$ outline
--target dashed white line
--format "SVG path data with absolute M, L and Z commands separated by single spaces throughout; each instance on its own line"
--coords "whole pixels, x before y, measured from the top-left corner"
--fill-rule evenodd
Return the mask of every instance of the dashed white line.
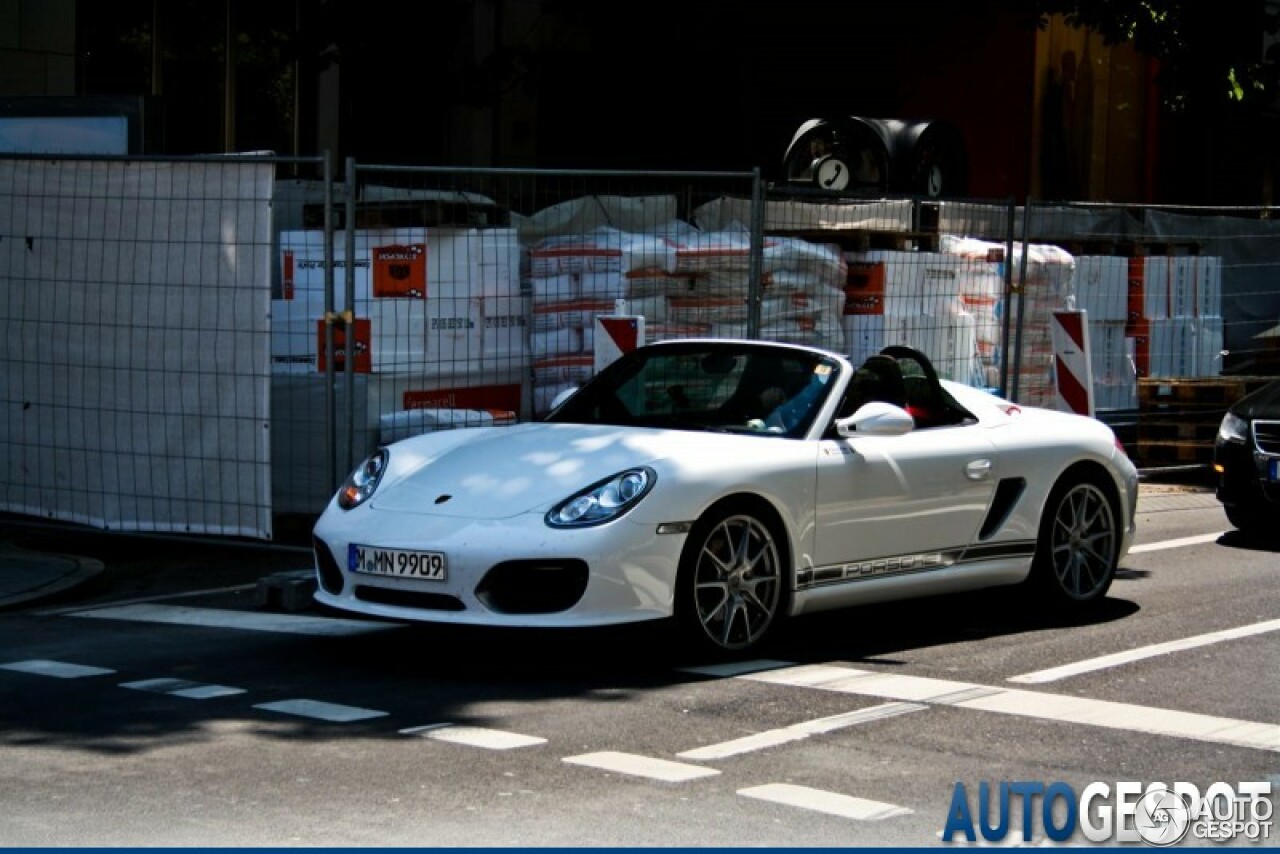
M 1150 645 L 1042 670 L 1010 677 L 1008 681 L 1020 683 L 1043 684 L 1082 674 L 1122 665 L 1149 658 L 1223 642 L 1280 630 L 1280 619 L 1230 629 L 1207 633 L 1177 640 Z
M 120 687 L 147 692 L 158 693 L 190 699 L 209 699 L 246 693 L 245 689 L 219 685 L 197 683 L 186 680 L 170 678 L 157 678 L 126 683 L 122 683 Z
M 565 763 L 596 768 L 632 776 L 637 776 L 667 782 L 682 782 L 721 774 L 718 770 L 660 759 L 619 752 L 606 751 L 562 758 Z
M 351 722 L 385 716 L 387 712 L 306 699 L 296 699 L 255 705 L 254 708 L 291 715 L 341 723 Z
M 738 677 L 753 681 L 811 688 L 894 700 L 935 704 L 1055 721 L 1280 752 L 1280 726 L 1132 704 L 919 677 L 897 675 L 826 665 L 805 665 Z
M 438 741 L 447 742 L 493 750 L 506 750 L 545 744 L 548 739 L 500 730 L 473 726 L 448 724 L 438 724 L 399 730 L 402 735 L 418 735 Z
M 791 666 L 792 662 L 780 661 L 765 659 L 759 659 L 680 668 L 680 671 L 701 675 L 723 678 L 730 678 L 745 674 Z
M 122 606 L 176 600 L 174 599 L 192 598 L 253 590 L 257 587 L 256 583 L 167 593 L 115 601 L 112 606 Z M 64 616 L 81 613 L 87 610 L 82 604 L 78 605 L 37 610 L 34 613 L 40 616 Z
M 301 615 L 260 613 L 229 610 L 146 604 L 137 604 L 115 607 L 106 607 L 74 612 L 67 616 L 87 618 L 162 623 L 206 628 L 210 627 L 317 636 L 347 636 L 400 628 L 401 624 L 350 619 L 338 619 Z
M 739 795 L 806 809 L 860 821 L 878 821 L 899 816 L 913 814 L 911 809 L 888 803 L 871 800 L 790 784 L 774 783 L 738 790 Z
M 71 679 L 110 674 L 115 670 L 50 660 L 37 659 L 0 664 L 0 669 L 4 669 L 31 674 L 66 679 Z
M 1215 542 L 1227 532 L 1218 532 L 1210 534 L 1187 537 L 1133 546 L 1128 550 L 1128 554 L 1136 554 Z
M 812 735 L 831 732 L 847 727 L 927 709 L 928 705 L 894 702 L 870 707 L 843 714 L 812 720 L 777 729 L 770 730 L 733 740 L 690 750 L 677 754 L 680 758 L 698 761 L 717 760 L 808 738 Z

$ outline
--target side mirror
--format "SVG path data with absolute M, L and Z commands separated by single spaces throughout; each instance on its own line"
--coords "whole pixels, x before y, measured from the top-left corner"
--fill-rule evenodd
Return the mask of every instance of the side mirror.
M 896 436 L 903 435 L 914 429 L 914 418 L 903 408 L 881 401 L 872 401 L 863 405 L 851 416 L 837 420 L 835 424 L 838 435 L 844 438 L 853 438 L 865 436 Z

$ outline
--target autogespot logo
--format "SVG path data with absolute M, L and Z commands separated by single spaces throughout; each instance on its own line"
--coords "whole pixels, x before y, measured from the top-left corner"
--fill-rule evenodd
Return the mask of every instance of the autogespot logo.
M 1244 839 L 1253 842 L 1269 840 L 1274 809 L 1270 782 L 1212 783 L 1202 795 L 1196 785 L 1179 781 L 1173 784 L 1126 782 L 1088 784 L 1077 797 L 1074 789 L 1065 782 L 1004 781 L 997 784 L 979 783 L 976 801 L 972 801 L 964 783 L 956 782 L 941 839 L 945 842 L 976 842 L 979 836 L 988 842 L 998 842 L 1020 829 L 1022 841 L 1031 841 L 1039 832 L 1053 842 L 1068 842 L 1079 831 L 1086 841 L 1097 843 L 1142 842 L 1163 848 L 1189 838 L 1196 844 Z
M 1191 823 L 1192 809 L 1182 794 L 1167 790 L 1153 790 L 1145 793 L 1136 805 L 1134 817 L 1135 830 L 1142 841 L 1157 846 L 1174 845 L 1185 837 Z

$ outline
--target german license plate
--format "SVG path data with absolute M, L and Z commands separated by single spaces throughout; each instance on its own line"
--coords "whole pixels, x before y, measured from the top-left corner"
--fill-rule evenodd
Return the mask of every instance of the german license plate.
M 437 552 L 378 548 L 357 544 L 349 544 L 348 566 L 351 571 L 368 574 L 415 578 L 436 581 L 446 580 L 447 570 L 445 554 Z

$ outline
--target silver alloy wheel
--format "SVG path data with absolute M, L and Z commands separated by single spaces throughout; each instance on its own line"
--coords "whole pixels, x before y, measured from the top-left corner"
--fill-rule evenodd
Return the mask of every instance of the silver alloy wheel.
M 1049 538 L 1051 568 L 1061 592 L 1073 600 L 1085 601 L 1093 598 L 1110 585 L 1117 542 L 1115 516 L 1106 495 L 1094 483 L 1078 483 L 1070 488 L 1057 504 Z
M 693 575 L 693 594 L 696 616 L 706 637 L 722 649 L 731 650 L 746 649 L 761 639 L 776 619 L 781 600 L 781 574 L 779 552 L 773 536 L 765 524 L 750 515 L 732 515 L 717 522 L 700 544 Z

